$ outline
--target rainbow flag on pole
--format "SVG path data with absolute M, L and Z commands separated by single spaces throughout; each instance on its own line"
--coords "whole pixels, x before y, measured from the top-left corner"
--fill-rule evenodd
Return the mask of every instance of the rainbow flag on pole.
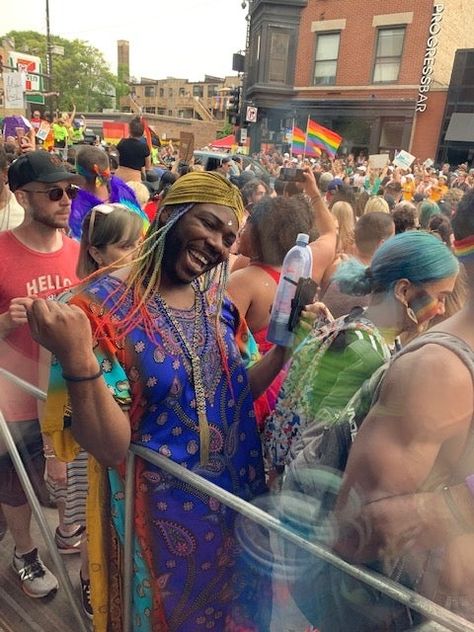
M 321 156 L 322 154 L 322 150 L 317 146 L 312 141 L 307 138 L 305 146 L 305 153 L 304 151 L 305 156 L 312 158 L 317 158 Z
M 145 118 L 142 115 L 141 120 L 141 121 L 144 127 L 144 134 L 146 141 L 146 143 L 151 153 L 152 147 L 152 143 L 151 132 L 147 122 Z
M 301 155 L 305 153 L 305 149 L 306 137 L 304 131 L 299 128 L 294 126 L 292 134 L 291 153 L 294 155 Z
M 307 141 L 320 148 L 326 152 L 329 156 L 334 157 L 343 139 L 340 135 L 331 130 L 320 125 L 308 117 L 307 130 Z

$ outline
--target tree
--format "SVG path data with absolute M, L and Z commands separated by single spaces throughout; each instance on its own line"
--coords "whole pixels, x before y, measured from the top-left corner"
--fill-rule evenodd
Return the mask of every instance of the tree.
M 216 135 L 217 139 L 223 138 L 234 133 L 234 126 L 226 120 L 224 121 L 223 122 L 223 127 L 222 129 L 217 131 Z
M 60 110 L 70 111 L 74 103 L 78 112 L 84 111 L 91 112 L 113 107 L 117 91 L 121 95 L 127 92 L 127 86 L 113 74 L 108 66 L 100 50 L 79 39 L 69 40 L 52 35 L 51 40 L 52 45 L 63 46 L 65 55 L 53 55 L 52 91 L 59 93 L 57 105 Z M 46 59 L 47 43 L 45 35 L 32 31 L 10 31 L 5 37 L 14 39 L 16 51 L 41 57 L 44 72 L 46 72 Z

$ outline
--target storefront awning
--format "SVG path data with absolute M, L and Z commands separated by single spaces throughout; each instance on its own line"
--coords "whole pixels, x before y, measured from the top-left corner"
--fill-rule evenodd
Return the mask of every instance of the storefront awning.
M 470 113 L 453 113 L 446 133 L 445 140 L 448 141 L 474 142 L 474 114 Z

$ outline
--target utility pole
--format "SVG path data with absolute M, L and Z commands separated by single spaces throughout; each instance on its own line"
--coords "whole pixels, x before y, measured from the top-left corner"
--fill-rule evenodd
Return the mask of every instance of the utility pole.
M 46 0 L 46 38 L 47 46 L 46 57 L 46 61 L 48 80 L 48 92 L 53 93 L 53 74 L 52 51 L 52 46 L 50 30 L 49 5 L 49 0 Z M 53 95 L 49 97 L 49 107 L 52 120 L 54 120 L 55 114 L 55 96 Z

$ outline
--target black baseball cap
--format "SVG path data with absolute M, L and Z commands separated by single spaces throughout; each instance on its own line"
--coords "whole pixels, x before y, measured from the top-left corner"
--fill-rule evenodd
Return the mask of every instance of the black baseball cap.
M 12 192 L 25 187 L 30 183 L 38 182 L 49 183 L 54 183 L 62 181 L 67 181 L 78 184 L 83 183 L 83 178 L 79 175 L 69 172 L 64 165 L 63 161 L 56 155 L 42 150 L 36 150 L 20 156 L 10 166 L 8 172 L 8 181 L 9 187 Z

